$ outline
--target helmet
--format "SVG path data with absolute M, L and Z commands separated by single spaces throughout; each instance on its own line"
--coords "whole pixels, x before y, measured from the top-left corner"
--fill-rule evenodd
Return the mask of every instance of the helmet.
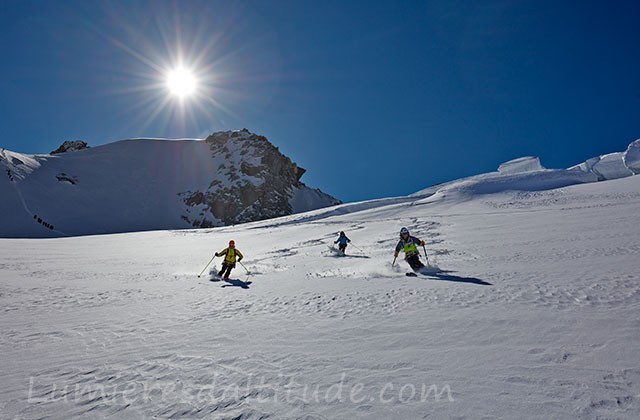
M 235 243 L 232 239 L 229 243 L 229 246 L 235 246 Z
M 409 234 L 409 230 L 405 227 L 403 227 L 400 231 L 400 235 L 407 234 Z
M 345 236 L 345 235 L 344 231 L 341 231 L 340 234 L 340 236 Z

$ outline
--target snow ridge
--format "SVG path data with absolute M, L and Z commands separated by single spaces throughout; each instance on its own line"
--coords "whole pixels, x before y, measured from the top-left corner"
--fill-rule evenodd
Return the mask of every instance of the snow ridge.
M 542 166 L 538 157 L 524 157 L 512 160 L 499 165 L 498 171 L 473 176 L 441 184 L 435 185 L 412 194 L 413 197 L 428 197 L 433 195 L 440 198 L 452 193 L 469 195 L 494 193 L 502 191 L 538 191 L 559 188 L 571 185 L 610 180 L 627 177 L 640 172 L 640 140 L 636 140 L 629 145 L 626 152 L 616 152 L 592 158 L 582 163 L 566 169 L 547 169 Z

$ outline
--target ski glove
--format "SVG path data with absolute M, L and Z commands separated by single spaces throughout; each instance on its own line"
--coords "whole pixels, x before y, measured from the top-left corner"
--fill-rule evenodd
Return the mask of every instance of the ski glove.
M 421 246 L 425 246 L 425 241 L 421 241 L 420 244 Z
M 394 252 L 394 257 L 396 257 L 400 254 L 397 252 L 398 251 Z
M 239 263 L 243 258 L 244 257 L 239 257 L 238 260 Z

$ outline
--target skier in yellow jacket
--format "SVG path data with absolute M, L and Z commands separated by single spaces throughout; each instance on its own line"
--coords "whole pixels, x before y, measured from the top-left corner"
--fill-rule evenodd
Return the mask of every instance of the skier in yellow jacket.
M 243 259 L 243 255 L 239 250 L 235 248 L 235 243 L 232 239 L 229 243 L 229 246 L 220 252 L 215 254 L 216 257 L 225 256 L 224 260 L 222 264 L 222 268 L 218 274 L 219 277 L 223 277 L 224 280 L 228 280 L 230 274 L 232 269 L 235 268 L 236 262 L 236 257 L 238 262 Z

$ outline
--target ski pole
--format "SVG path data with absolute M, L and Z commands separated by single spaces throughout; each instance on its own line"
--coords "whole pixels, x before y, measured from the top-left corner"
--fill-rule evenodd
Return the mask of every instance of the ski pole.
M 203 273 L 211 263 L 215 257 L 215 254 L 209 261 L 202 271 L 201 271 L 199 275 L 198 273 L 198 278 L 200 278 Z
M 248 275 L 249 274 L 250 274 L 249 270 L 243 265 L 245 264 L 243 264 L 239 261 L 237 262 L 244 268 Z
M 363 253 L 365 252 L 359 247 L 352 243 L 350 244 L 355 247 L 355 248 L 359 250 Z
M 398 256 L 394 256 L 394 259 L 392 263 L 392 267 L 393 267 L 396 261 L 397 257 Z
M 426 248 L 423 244 L 423 249 L 425 253 L 425 257 L 427 261 L 427 264 L 430 265 L 429 260 L 428 254 L 427 253 Z

